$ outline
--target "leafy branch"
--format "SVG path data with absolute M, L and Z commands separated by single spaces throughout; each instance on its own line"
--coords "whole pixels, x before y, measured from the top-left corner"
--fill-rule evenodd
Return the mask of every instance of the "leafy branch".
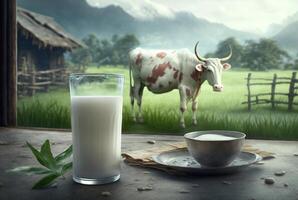
M 56 183 L 57 178 L 64 177 L 65 173 L 72 169 L 72 162 L 70 158 L 72 155 L 72 145 L 65 150 L 61 153 L 54 157 L 52 153 L 50 144 L 49 140 L 46 140 L 41 147 L 40 152 L 35 148 L 27 141 L 27 145 L 30 149 L 37 160 L 43 167 L 35 166 L 20 166 L 6 171 L 9 172 L 19 172 L 23 173 L 27 175 L 46 175 L 41 179 L 36 183 L 35 183 L 32 189 L 39 189 L 47 187 L 52 186 Z

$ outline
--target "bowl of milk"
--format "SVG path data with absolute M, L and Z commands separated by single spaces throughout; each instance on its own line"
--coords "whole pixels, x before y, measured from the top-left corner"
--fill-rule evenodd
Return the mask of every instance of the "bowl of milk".
M 201 131 L 191 132 L 184 135 L 187 145 L 188 150 L 191 156 L 201 165 L 207 167 L 223 167 L 228 165 L 239 155 L 244 142 L 246 136 L 244 133 L 233 131 L 212 130 L 208 131 Z

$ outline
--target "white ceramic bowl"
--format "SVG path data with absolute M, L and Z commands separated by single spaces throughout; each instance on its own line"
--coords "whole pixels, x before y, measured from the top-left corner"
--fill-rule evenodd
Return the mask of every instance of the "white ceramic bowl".
M 230 131 L 212 130 L 210 131 L 203 131 L 191 132 L 184 135 L 187 145 L 189 153 L 193 156 L 195 160 L 203 166 L 210 167 L 220 167 L 229 165 L 239 154 L 243 145 L 246 135 L 240 132 Z M 224 140 L 215 140 L 209 139 L 211 140 L 205 139 L 201 140 L 193 139 L 197 137 L 206 134 L 214 134 L 222 136 L 233 137 L 230 139 L 228 138 Z

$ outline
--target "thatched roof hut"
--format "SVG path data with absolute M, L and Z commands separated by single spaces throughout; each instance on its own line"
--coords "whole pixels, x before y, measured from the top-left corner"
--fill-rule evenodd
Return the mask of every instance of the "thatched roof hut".
M 32 12 L 22 8 L 17 8 L 17 16 L 18 38 L 18 55 L 19 67 L 23 67 L 25 64 L 27 68 L 34 68 L 38 70 L 51 69 L 64 67 L 64 53 L 72 50 L 76 48 L 85 47 L 82 43 L 64 30 L 53 18 L 47 16 Z

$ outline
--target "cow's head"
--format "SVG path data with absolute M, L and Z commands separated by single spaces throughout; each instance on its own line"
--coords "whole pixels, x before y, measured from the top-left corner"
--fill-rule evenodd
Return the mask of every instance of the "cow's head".
M 212 86 L 214 91 L 220 92 L 223 90 L 223 86 L 221 81 L 222 75 L 222 71 L 227 70 L 231 68 L 231 65 L 225 62 L 226 61 L 230 59 L 232 55 L 232 50 L 230 46 L 229 45 L 230 51 L 230 52 L 228 56 L 223 58 L 205 58 L 201 56 L 197 53 L 197 46 L 199 42 L 197 42 L 195 46 L 195 54 L 200 63 L 196 65 L 196 70 L 201 72 L 204 71 L 204 75 L 209 84 Z

